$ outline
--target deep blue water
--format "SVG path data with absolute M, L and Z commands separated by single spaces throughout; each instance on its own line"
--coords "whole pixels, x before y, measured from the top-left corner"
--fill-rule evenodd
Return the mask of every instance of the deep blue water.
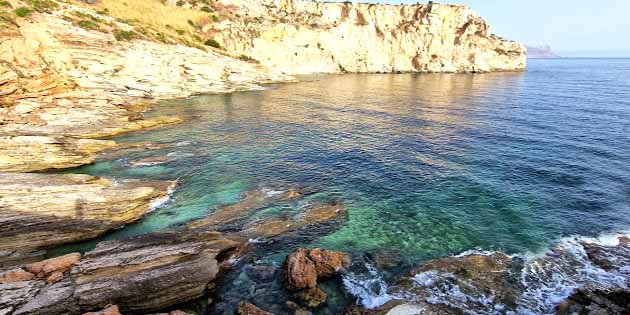
M 78 171 L 118 178 L 177 179 L 181 181 L 170 202 L 138 222 L 105 237 L 110 238 L 149 232 L 202 217 L 219 205 L 237 202 L 242 193 L 257 187 L 279 188 L 300 185 L 319 191 L 313 198 L 342 200 L 349 216 L 336 230 L 302 237 L 297 245 L 316 245 L 357 254 L 391 251 L 410 264 L 431 258 L 455 254 L 471 249 L 500 250 L 510 253 L 538 252 L 560 238 L 572 235 L 596 235 L 630 228 L 630 59 L 561 59 L 553 60 L 531 60 L 525 73 L 457 74 L 354 74 L 305 77 L 300 83 L 271 86 L 267 90 L 162 102 L 150 115 L 178 114 L 188 119 L 182 124 L 133 134 L 117 139 L 122 142 L 146 141 L 172 145 L 160 150 L 134 152 L 122 159 L 104 160 Z M 127 163 L 144 157 L 169 155 L 172 160 L 160 165 L 130 168 Z M 265 209 L 262 215 L 278 215 L 285 211 L 299 211 L 299 204 L 284 204 Z M 277 261 L 290 249 L 280 249 L 260 259 Z

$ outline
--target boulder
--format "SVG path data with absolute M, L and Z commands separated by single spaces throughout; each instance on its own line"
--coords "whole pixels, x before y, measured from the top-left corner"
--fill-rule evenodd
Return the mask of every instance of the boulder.
M 287 288 L 291 291 L 295 291 L 303 289 L 312 288 L 316 287 L 317 283 L 317 271 L 315 263 L 309 258 L 309 250 L 305 248 L 300 248 L 295 251 L 286 258 L 283 269 L 285 271 Z
M 630 264 L 630 243 L 627 237 L 620 237 L 618 240 L 618 244 L 609 246 L 595 243 L 583 242 L 581 243 L 586 253 L 588 258 L 594 265 L 607 271 L 617 270 Z
M 71 253 L 63 256 L 52 258 L 39 262 L 34 263 L 26 265 L 25 268 L 30 272 L 41 276 L 51 274 L 56 272 L 60 272 L 62 273 L 68 270 L 75 264 L 80 261 L 81 257 L 81 253 Z
M 311 308 L 315 308 L 321 305 L 326 301 L 327 297 L 326 293 L 316 286 L 318 279 L 327 278 L 339 273 L 343 269 L 349 267 L 350 263 L 350 258 L 348 254 L 319 248 L 310 249 L 304 248 L 300 248 L 288 255 L 282 267 L 285 278 L 286 288 L 293 293 L 293 298 L 298 301 L 300 305 Z
M 310 259 L 314 262 L 318 277 L 329 277 L 337 273 L 344 268 L 348 268 L 350 264 L 350 258 L 348 254 L 340 252 L 326 250 L 320 248 L 316 248 L 309 251 L 308 255 Z
M 16 269 L 12 269 L 5 272 L 0 273 L 0 284 L 11 283 L 16 282 L 33 280 L 35 278 L 35 274 L 32 273 L 24 270 L 21 268 L 14 268 Z

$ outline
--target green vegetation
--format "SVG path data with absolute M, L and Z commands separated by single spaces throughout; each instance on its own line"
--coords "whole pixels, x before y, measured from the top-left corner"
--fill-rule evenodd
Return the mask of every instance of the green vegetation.
M 220 44 L 215 40 L 213 39 L 209 39 L 204 42 L 204 45 L 216 48 L 220 48 Z
M 163 0 L 99 0 L 96 4 L 88 5 L 79 0 L 67 0 L 76 5 L 84 6 L 97 11 L 98 13 L 112 17 L 121 22 L 134 26 L 134 30 L 127 32 L 121 31 L 118 26 L 105 21 L 102 23 L 87 17 L 78 18 L 82 21 L 93 21 L 106 32 L 111 31 L 118 40 L 128 40 L 142 38 L 169 44 L 177 43 L 193 47 L 207 48 L 201 45 L 205 42 L 200 37 L 199 30 L 212 22 L 212 18 L 207 12 L 203 12 L 196 8 L 187 5 L 196 5 L 197 1 L 201 5 L 210 6 L 210 2 L 205 0 L 185 1 L 179 6 L 170 5 Z M 81 27 L 95 27 L 91 23 L 83 22 Z
M 96 23 L 92 21 L 88 20 L 81 20 L 77 22 L 76 25 L 82 28 L 90 30 L 100 30 L 99 25 Z
M 240 60 L 252 63 L 259 63 L 259 61 L 249 56 L 245 55 L 240 55 L 238 59 L 240 59 Z
M 34 10 L 38 12 L 49 13 L 51 12 L 51 10 L 55 9 L 59 6 L 56 2 L 49 0 L 28 0 L 27 2 Z
M 10 4 L 9 2 L 4 0 L 0 0 L 0 7 L 5 7 L 12 8 L 11 2 Z
M 25 7 L 20 7 L 14 10 L 15 14 L 20 17 L 25 17 L 30 14 L 31 10 L 29 8 Z
M 213 9 L 207 6 L 205 6 L 200 9 L 200 10 L 204 12 L 212 13 L 213 11 Z
M 117 41 L 129 41 L 134 39 L 138 37 L 137 36 L 133 31 L 115 30 L 114 32 L 114 36 Z

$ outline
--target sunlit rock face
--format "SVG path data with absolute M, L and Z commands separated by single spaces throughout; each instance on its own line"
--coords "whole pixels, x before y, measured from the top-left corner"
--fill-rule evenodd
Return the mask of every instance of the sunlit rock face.
M 398 5 L 384 5 L 347 3 L 327 3 L 297 0 L 222 0 L 223 5 L 233 8 L 240 18 L 221 21 L 211 26 L 217 40 L 228 50 L 236 54 L 250 57 L 257 60 L 263 65 L 292 74 L 354 72 L 466 72 L 515 71 L 524 70 L 526 63 L 526 49 L 521 44 L 503 39 L 492 34 L 489 25 L 471 9 L 465 6 L 438 4 Z

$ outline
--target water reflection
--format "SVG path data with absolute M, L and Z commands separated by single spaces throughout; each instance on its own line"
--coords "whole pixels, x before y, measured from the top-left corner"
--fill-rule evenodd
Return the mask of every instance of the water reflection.
M 153 231 L 204 216 L 219 205 L 236 201 L 243 192 L 262 185 L 316 187 L 323 195 L 343 200 L 348 210 L 348 221 L 334 233 L 309 235 L 306 245 L 317 245 L 359 253 L 392 250 L 409 262 L 456 253 L 473 248 L 498 249 L 514 252 L 537 250 L 559 236 L 584 232 L 595 233 L 630 222 L 627 188 L 630 183 L 630 154 L 618 148 L 628 145 L 626 133 L 630 123 L 630 107 L 611 103 L 609 86 L 595 84 L 587 90 L 565 90 L 569 84 L 583 85 L 584 77 L 567 75 L 562 82 L 552 79 L 545 65 L 538 68 L 534 65 L 528 73 L 501 73 L 477 75 L 456 74 L 346 75 L 305 77 L 301 83 L 272 86 L 268 90 L 201 97 L 166 102 L 156 109 L 155 115 L 175 114 L 189 117 L 185 124 L 129 135 L 120 141 L 148 141 L 165 145 L 162 149 L 133 152 L 120 159 L 106 160 L 79 171 L 109 176 L 160 179 L 180 178 L 181 184 L 169 206 L 153 213 L 144 220 L 110 236 L 117 237 Z M 169 156 L 168 162 L 150 167 L 128 168 L 128 162 L 157 155 Z M 615 110 L 615 115 L 603 114 L 594 110 L 605 105 Z M 618 77 L 615 86 L 629 86 L 628 80 Z M 592 118 L 587 125 L 579 120 L 585 117 Z M 601 94 L 601 99 L 593 101 L 593 94 Z

